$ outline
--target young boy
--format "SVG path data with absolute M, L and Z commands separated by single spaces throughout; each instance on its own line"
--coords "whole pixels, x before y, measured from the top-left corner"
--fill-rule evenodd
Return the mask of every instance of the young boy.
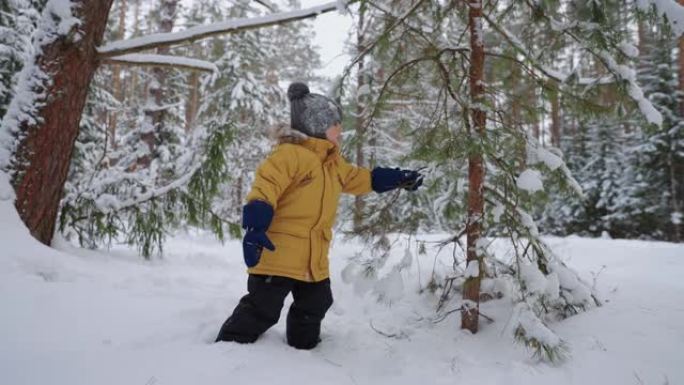
M 281 129 L 278 134 L 280 143 L 258 169 L 252 189 L 246 199 L 248 203 L 243 208 L 242 227 L 247 230 L 243 240 L 244 261 L 248 267 L 248 294 L 244 296 L 221 328 L 216 341 L 253 342 L 269 328 L 278 322 L 285 297 L 291 292 L 294 299 L 287 316 L 287 343 L 297 349 L 311 349 L 318 344 L 321 322 L 333 301 L 330 287 L 328 254 L 340 193 L 360 195 L 375 191 L 380 193 L 401 187 L 414 192 L 422 183 L 422 177 L 417 171 L 382 168 L 370 170 L 350 165 L 339 153 L 342 116 L 342 110 L 334 101 L 322 95 L 311 93 L 304 83 L 294 83 L 287 89 L 291 107 L 291 129 Z

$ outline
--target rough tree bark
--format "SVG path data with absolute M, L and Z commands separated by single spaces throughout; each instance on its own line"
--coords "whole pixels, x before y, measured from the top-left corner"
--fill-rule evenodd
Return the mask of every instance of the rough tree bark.
M 53 236 L 58 209 L 69 167 L 71 155 L 79 129 L 79 125 L 90 82 L 98 65 L 97 47 L 102 40 L 112 0 L 72 0 L 81 23 L 78 27 L 79 39 L 72 33 L 61 36 L 38 52 L 33 60 L 43 73 L 52 74 L 50 83 L 44 93 L 45 97 L 37 112 L 38 120 L 32 121 L 24 120 L 19 123 L 20 140 L 15 150 L 15 158 L 11 167 L 14 174 L 13 183 L 16 193 L 16 208 L 32 235 L 41 242 L 49 245 Z
M 464 301 L 461 313 L 461 328 L 470 330 L 473 334 L 478 331 L 480 285 L 483 267 L 477 247 L 478 241 L 481 235 L 484 209 L 484 168 L 482 151 L 479 147 L 480 138 L 485 136 L 486 114 L 482 107 L 484 100 L 484 61 L 485 57 L 483 36 L 482 13 L 482 0 L 472 0 L 468 3 L 469 11 L 469 25 L 471 53 L 470 57 L 469 78 L 470 97 L 474 105 L 471 110 L 472 121 L 468 134 L 477 144 L 469 156 L 468 218 L 466 223 L 467 245 L 466 257 L 468 266 L 467 271 L 473 273 L 472 264 L 476 264 L 478 268 L 476 274 L 466 277 L 463 292 Z

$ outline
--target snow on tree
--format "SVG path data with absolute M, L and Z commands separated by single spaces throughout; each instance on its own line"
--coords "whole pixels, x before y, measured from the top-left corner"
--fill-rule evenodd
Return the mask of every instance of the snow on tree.
M 33 38 L 33 55 L 27 62 L 19 77 L 16 94 L 3 120 L 0 132 L 0 169 L 10 173 L 14 187 L 17 192 L 16 206 L 20 216 L 35 237 L 45 244 L 50 244 L 75 141 L 79 131 L 79 125 L 92 77 L 102 60 L 116 60 L 117 55 L 199 40 L 211 36 L 274 25 L 307 18 L 337 9 L 338 3 L 331 3 L 307 9 L 218 23 L 180 32 L 162 33 L 121 42 L 98 49 L 104 33 L 112 1 L 106 0 L 86 3 L 80 0 L 51 0 L 46 4 L 40 24 Z M 161 192 L 170 192 L 179 181 L 189 182 L 189 177 L 169 183 L 165 188 L 151 192 L 146 188 L 139 192 L 141 197 L 152 197 Z M 139 201 L 135 199 L 126 203 Z
M 71 152 L 78 132 L 78 127 L 89 84 L 97 65 L 96 47 L 102 40 L 111 0 L 90 1 L 86 7 L 84 1 L 51 0 L 45 6 L 40 23 L 33 37 L 33 51 L 19 75 L 15 95 L 4 117 L 0 131 L 0 168 L 11 173 L 12 183 L 16 191 L 16 208 L 34 237 L 48 245 L 52 238 L 63 186 L 67 175 Z
M 586 193 L 587 200 L 569 200 L 563 194 L 552 199 L 544 214 L 543 227 L 545 231 L 561 235 L 574 234 L 598 236 L 606 234 L 616 238 L 645 238 L 675 241 L 681 240 L 681 231 L 677 222 L 683 204 L 681 172 L 682 165 L 681 148 L 681 113 L 678 107 L 681 96 L 675 75 L 677 70 L 673 54 L 677 40 L 669 25 L 655 23 L 655 14 L 643 14 L 635 21 L 639 24 L 638 45 L 640 50 L 636 75 L 645 95 L 662 115 L 662 126 L 649 125 L 640 114 L 628 105 L 624 105 L 606 90 L 601 91 L 602 108 L 608 112 L 601 115 L 568 111 L 578 122 L 576 129 L 564 137 L 562 145 L 568 165 Z
M 551 1 L 394 2 L 360 2 L 354 60 L 336 86 L 356 134 L 346 147 L 362 165 L 420 168 L 428 175 L 424 194 L 409 195 L 399 191 L 380 197 L 371 196 L 347 206 L 354 232 L 370 242 L 370 254 L 359 254 L 344 272 L 344 279 L 392 304 L 404 289 L 400 272 L 412 263 L 411 251 L 383 277 L 379 275 L 400 232 L 408 233 L 422 256 L 429 252 L 427 243 L 413 236 L 418 231 L 448 231 L 451 235 L 436 248 L 453 247 L 453 267 L 446 276 L 435 275 L 425 288 L 439 293 L 438 313 L 448 315 L 447 304 L 461 311 L 461 327 L 477 332 L 480 301 L 504 297 L 514 304 L 508 333 L 547 361 L 561 359 L 569 346 L 552 329 L 552 322 L 601 304 L 592 288 L 545 245 L 535 220 L 552 194 L 565 193 L 546 212 L 545 228 L 567 229 L 600 223 L 596 230 L 634 232 L 623 224 L 637 217 L 641 224 L 655 224 L 653 236 L 681 237 L 682 205 L 682 130 L 672 64 L 672 40 L 659 40 L 647 65 L 632 69 L 636 51 L 629 39 L 635 16 L 618 3 Z M 269 148 L 264 128 L 288 119 L 282 85 L 294 79 L 318 83 L 311 73 L 318 62 L 310 43 L 311 29 L 300 21 L 337 8 L 341 2 L 281 13 L 271 2 L 225 4 L 217 0 L 199 0 L 180 16 L 177 0 L 159 0 L 156 13 L 146 14 L 147 31 L 126 36 L 126 27 L 111 21 L 107 38 L 118 40 L 101 45 L 111 1 L 50 0 L 33 41 L 32 55 L 18 78 L 17 92 L 0 129 L 0 199 L 14 199 L 5 171 L 10 171 L 18 210 L 34 235 L 49 244 L 58 207 L 61 231 L 87 248 L 122 239 L 138 246 L 145 257 L 160 249 L 167 232 L 186 225 L 209 227 L 222 239 L 226 225 L 231 235 L 239 235 L 238 209 L 252 177 L 251 171 Z M 670 0 L 638 0 L 637 5 L 669 20 L 675 30 L 681 27 L 681 7 Z M 509 254 L 494 253 L 491 246 L 497 236 L 507 239 Z M 628 116 L 634 132 L 622 127 L 621 116 Z M 133 4 L 136 23 L 142 6 L 138 0 Z M 112 18 L 125 18 L 125 8 L 118 8 Z M 572 125 L 572 142 L 561 135 Z M 574 215 L 575 224 L 556 219 Z M 110 92 L 111 81 L 123 83 Z M 650 199 L 664 190 L 660 202 Z M 565 205 L 571 194 L 578 200 Z
M 16 84 L 16 75 L 22 67 L 31 47 L 30 38 L 39 18 L 40 4 L 26 0 L 4 1 L 0 6 L 0 120 L 3 117 L 14 94 L 13 89 Z
M 654 34 L 652 41 L 639 69 L 639 74 L 645 86 L 644 92 L 663 115 L 663 123 L 661 127 L 646 126 L 634 133 L 635 139 L 626 153 L 630 155 L 628 165 L 633 167 L 632 177 L 641 178 L 635 183 L 619 183 L 623 187 L 634 186 L 635 190 L 628 192 L 625 196 L 631 198 L 633 204 L 639 201 L 632 209 L 640 213 L 644 217 L 642 228 L 652 229 L 654 238 L 680 242 L 684 236 L 682 225 L 682 217 L 684 209 L 684 111 L 679 107 L 684 97 L 684 90 L 679 88 L 681 80 L 676 78 L 678 64 L 671 55 L 678 41 L 667 28 L 659 28 Z M 611 211 L 619 215 L 631 209 L 627 202 L 616 202 Z
M 285 118 L 286 106 L 276 70 L 281 62 L 302 62 L 300 69 L 305 73 L 318 63 L 314 54 L 304 63 L 301 55 L 311 54 L 310 40 L 300 32 L 304 26 L 300 22 L 264 30 L 252 30 L 196 43 L 188 47 L 176 48 L 163 54 L 175 67 L 188 59 L 176 59 L 177 55 L 197 55 L 212 61 L 192 64 L 196 68 L 213 69 L 209 76 L 198 79 L 197 91 L 190 90 L 184 72 L 172 71 L 161 77 L 159 71 L 143 74 L 150 84 L 145 89 L 165 91 L 163 95 L 123 101 L 129 116 L 121 120 L 116 149 L 107 148 L 102 140 L 98 142 L 103 153 L 78 166 L 83 158 L 75 156 L 73 170 L 84 170 L 72 175 L 63 204 L 61 227 L 67 238 L 77 240 L 83 246 L 96 247 L 122 237 L 129 243 L 137 245 L 144 256 L 148 257 L 155 251 L 161 251 L 166 234 L 173 229 L 187 225 L 209 227 L 221 240 L 226 230 L 233 236 L 239 236 L 239 208 L 252 178 L 250 174 L 270 147 L 266 135 L 268 126 Z M 264 10 L 224 5 L 219 2 L 206 1 L 196 4 L 187 10 L 187 28 L 228 19 L 256 17 Z M 183 110 L 185 94 L 196 92 L 197 111 L 192 123 L 187 122 L 188 114 Z M 286 35 L 300 42 L 302 48 L 283 53 L 278 35 Z M 88 137 L 98 136 L 83 127 L 81 140 L 93 143 Z M 160 57 L 145 55 L 141 60 L 150 63 Z M 154 122 L 155 114 L 163 110 L 166 115 Z M 112 105 L 101 98 L 92 105 Z M 93 88 L 103 95 L 105 83 Z M 126 54 L 135 59 L 139 54 Z M 150 141 L 144 140 L 148 132 Z

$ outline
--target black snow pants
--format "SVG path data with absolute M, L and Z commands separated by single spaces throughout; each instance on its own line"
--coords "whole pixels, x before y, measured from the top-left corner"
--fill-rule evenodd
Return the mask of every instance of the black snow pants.
M 233 341 L 241 343 L 252 343 L 269 328 L 278 322 L 285 298 L 291 291 L 294 299 L 287 316 L 287 341 L 289 345 L 299 349 L 312 349 L 318 344 L 321 324 L 325 314 L 332 304 L 333 300 L 329 279 L 317 282 L 305 282 L 285 277 L 258 275 L 250 274 L 248 280 L 248 294 L 243 296 L 230 317 L 224 322 L 215 341 Z

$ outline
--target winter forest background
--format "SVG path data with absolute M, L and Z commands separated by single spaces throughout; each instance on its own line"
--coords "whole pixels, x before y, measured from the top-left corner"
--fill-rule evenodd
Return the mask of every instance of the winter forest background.
M 306 81 L 312 90 L 338 99 L 345 112 L 344 153 L 348 160 L 365 167 L 386 166 L 422 169 L 426 187 L 416 194 L 399 193 L 345 199 L 339 212 L 337 238 L 356 240 L 362 245 L 344 267 L 342 277 L 361 291 L 373 286 L 379 300 L 392 303 L 397 281 L 413 260 L 448 251 L 449 269 L 435 269 L 419 290 L 432 294 L 440 317 L 460 310 L 462 327 L 477 332 L 480 303 L 506 298 L 512 303 L 511 334 L 541 358 L 555 363 L 566 357 L 567 345 L 548 325 L 604 303 L 595 286 L 555 254 L 546 236 L 573 236 L 681 243 L 684 237 L 684 8 L 673 0 L 562 0 L 382 1 L 336 2 L 306 10 L 297 1 L 153 0 L 1 0 L 0 15 L 0 200 L 11 201 L 32 235 L 44 244 L 63 244 L 101 250 L 128 244 L 144 259 L 164 258 L 168 239 L 194 228 L 211 231 L 220 241 L 241 238 L 240 211 L 257 166 L 272 148 L 268 127 L 290 120 L 285 90 L 291 81 Z M 354 21 L 345 46 L 351 60 L 337 77 L 324 77 L 310 17 L 323 12 L 341 12 Z M 393 262 L 396 249 L 405 255 Z

